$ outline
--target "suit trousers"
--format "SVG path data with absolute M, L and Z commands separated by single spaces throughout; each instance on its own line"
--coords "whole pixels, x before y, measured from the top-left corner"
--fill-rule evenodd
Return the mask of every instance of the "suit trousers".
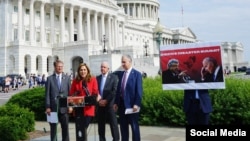
M 92 119 L 92 117 L 88 116 L 84 116 L 83 112 L 83 108 L 81 107 L 76 107 L 75 109 L 74 107 L 75 113 L 75 123 L 76 139 L 78 141 L 87 141 L 87 135 L 88 137 L 87 130 L 87 129 Z
M 97 111 L 98 123 L 98 129 L 99 137 L 99 141 L 106 141 L 105 134 L 105 126 L 107 121 L 109 121 L 109 125 L 110 125 L 111 132 L 113 139 L 113 141 L 119 141 L 119 133 L 117 120 L 115 112 L 113 108 L 114 107 L 112 107 L 108 105 L 107 107 L 98 107 Z
M 126 114 L 125 116 L 125 108 L 123 99 L 121 98 L 118 110 L 119 114 L 119 119 L 121 135 L 121 141 L 129 141 L 129 124 L 131 125 L 132 135 L 132 141 L 139 141 L 141 140 L 140 137 L 139 121 L 139 113 L 130 114 Z
M 69 117 L 67 113 L 62 114 L 60 113 L 59 112 L 58 117 L 61 127 L 62 131 L 62 141 L 69 141 L 69 132 L 68 127 Z M 57 141 L 57 123 L 50 123 L 50 131 L 51 131 L 50 133 L 51 141 Z
M 191 99 L 190 103 L 190 107 L 188 111 L 187 113 L 186 111 L 186 116 L 188 124 L 191 125 L 208 125 L 209 123 L 209 113 L 205 113 L 203 112 L 201 107 L 200 102 L 198 99 Z

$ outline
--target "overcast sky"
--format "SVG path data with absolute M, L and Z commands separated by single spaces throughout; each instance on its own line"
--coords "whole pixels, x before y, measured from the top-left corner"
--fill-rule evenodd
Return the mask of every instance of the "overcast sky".
M 244 61 L 250 62 L 250 8 L 250 0 L 206 0 L 208 1 L 200 0 L 159 0 L 160 4 L 160 8 L 159 15 L 161 24 L 168 28 L 182 27 L 189 27 L 194 33 L 197 37 L 198 40 L 207 41 L 217 41 L 240 42 L 244 45 Z

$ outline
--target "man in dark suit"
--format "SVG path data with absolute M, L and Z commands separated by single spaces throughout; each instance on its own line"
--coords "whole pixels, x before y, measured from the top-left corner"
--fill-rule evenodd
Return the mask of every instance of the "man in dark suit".
M 209 123 L 210 114 L 212 111 L 212 106 L 211 101 L 208 90 L 206 89 L 202 90 L 184 90 L 184 110 L 186 117 L 186 118 L 188 125 L 208 125 Z
M 45 95 L 46 110 L 46 114 L 50 116 L 51 112 L 56 112 L 58 116 L 58 119 L 61 125 L 62 131 L 62 141 L 69 141 L 69 137 L 68 124 L 69 118 L 68 113 L 67 104 L 59 102 L 59 101 L 68 96 L 70 89 L 70 78 L 66 75 L 63 72 L 63 62 L 59 60 L 57 60 L 54 64 L 54 74 L 48 77 L 47 78 L 45 90 L 46 96 Z M 50 131 L 51 141 L 57 141 L 57 123 L 50 123 Z
M 98 103 L 97 113 L 98 121 L 98 125 L 99 141 L 106 141 L 105 134 L 105 124 L 108 118 L 109 121 L 111 132 L 113 139 L 113 141 L 119 141 L 119 134 L 118 125 L 117 121 L 116 114 L 113 108 L 116 93 L 118 82 L 118 77 L 115 75 L 111 73 L 109 73 L 109 64 L 106 62 L 102 62 L 101 65 L 101 73 L 98 77 L 97 75 L 98 86 L 101 97 L 101 98 Z
M 185 83 L 185 80 L 182 78 L 186 76 L 186 71 L 180 71 L 179 68 L 179 61 L 176 59 L 171 59 L 168 61 L 167 68 L 166 70 L 162 72 L 162 82 L 163 84 L 180 83 Z
M 203 65 L 202 69 L 201 70 L 201 81 L 204 82 L 223 82 L 224 80 L 223 70 L 222 66 L 218 65 L 217 60 L 215 58 L 211 57 L 208 57 L 204 58 L 202 63 Z
M 128 55 L 123 55 L 121 59 L 122 66 L 124 70 L 119 73 L 118 74 L 119 81 L 118 86 L 114 108 L 116 110 L 118 109 L 120 127 L 121 135 L 121 141 L 129 141 L 129 124 L 131 125 L 132 133 L 132 141 L 141 141 L 140 137 L 139 120 L 139 110 L 141 106 L 142 95 L 143 93 L 141 72 L 138 71 L 133 68 L 132 67 L 132 58 Z M 132 109 L 132 113 L 128 114 L 124 114 L 126 109 Z

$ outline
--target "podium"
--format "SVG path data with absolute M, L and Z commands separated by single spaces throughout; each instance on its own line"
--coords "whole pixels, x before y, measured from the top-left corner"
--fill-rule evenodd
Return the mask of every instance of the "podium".
M 85 119 L 83 111 L 85 111 L 82 109 L 86 106 L 91 106 L 96 105 L 96 96 L 84 96 L 86 97 L 80 96 L 70 96 L 72 97 L 67 97 L 66 103 L 68 108 L 71 107 L 74 109 L 75 115 L 75 127 L 76 137 L 76 141 L 87 141 L 87 129 L 85 127 L 84 123 Z

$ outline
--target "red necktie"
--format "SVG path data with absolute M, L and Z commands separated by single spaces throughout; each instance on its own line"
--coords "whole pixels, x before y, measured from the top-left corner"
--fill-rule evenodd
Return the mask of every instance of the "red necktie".
M 127 75 L 127 71 L 125 71 L 123 75 L 123 77 L 121 87 L 121 91 L 122 97 L 124 97 L 124 93 L 126 84 Z

